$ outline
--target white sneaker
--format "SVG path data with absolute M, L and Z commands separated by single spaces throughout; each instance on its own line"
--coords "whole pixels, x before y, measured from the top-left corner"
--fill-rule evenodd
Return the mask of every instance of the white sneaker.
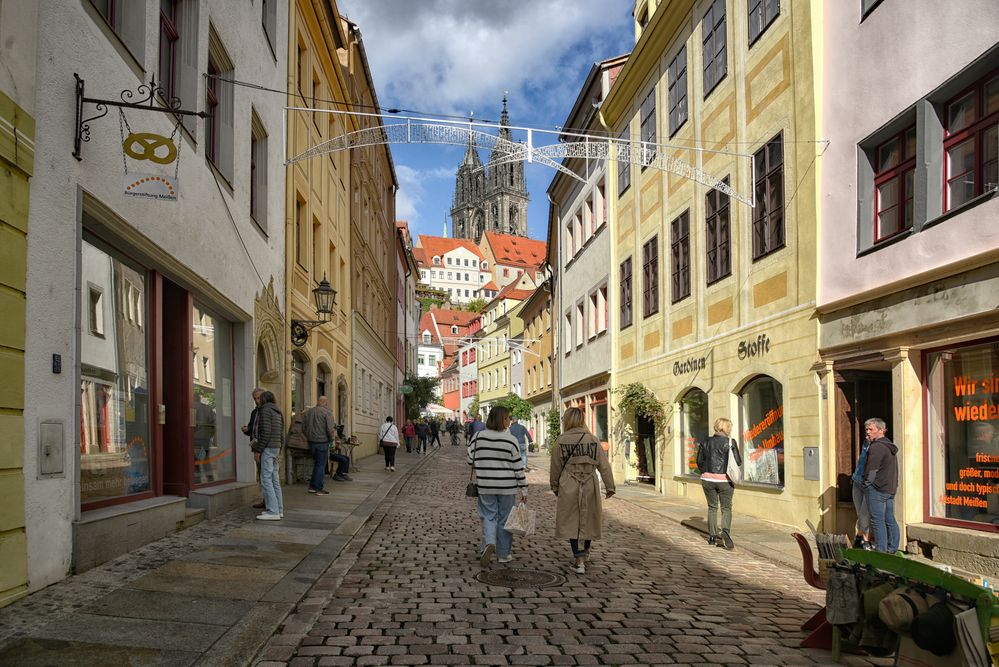
M 282 519 L 284 515 L 275 513 L 264 512 L 256 516 L 256 519 L 260 520 L 269 521 L 276 521 Z
M 388 466 L 386 466 L 385 469 L 386 471 L 390 471 L 392 469 Z
M 577 564 L 574 561 L 570 568 L 572 571 L 578 574 L 585 574 L 585 565 L 581 563 Z
M 395 470 L 395 466 L 391 466 L 390 469 L 390 471 L 394 472 Z
M 501 557 L 497 559 L 498 564 L 499 563 L 507 563 L 512 562 L 514 558 L 512 554 L 508 554 L 507 556 Z

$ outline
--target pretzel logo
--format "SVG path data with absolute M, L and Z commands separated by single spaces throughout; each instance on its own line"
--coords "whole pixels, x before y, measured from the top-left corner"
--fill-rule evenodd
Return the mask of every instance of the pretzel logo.
M 123 143 L 123 149 L 126 154 L 136 160 L 149 160 L 158 164 L 170 164 L 176 159 L 177 149 L 171 139 L 162 135 L 151 133 L 130 133 Z M 157 150 L 162 147 L 166 147 L 167 151 L 165 156 L 158 155 Z M 136 144 L 141 151 L 136 150 Z

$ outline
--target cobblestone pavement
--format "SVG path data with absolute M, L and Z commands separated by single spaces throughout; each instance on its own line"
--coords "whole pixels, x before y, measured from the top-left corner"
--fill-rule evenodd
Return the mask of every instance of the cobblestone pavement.
M 565 577 L 563 584 L 544 588 L 510 588 L 480 584 L 477 554 L 479 531 L 473 500 L 463 497 L 468 471 L 459 449 L 445 448 L 430 464 L 421 468 L 384 503 L 257 656 L 259 666 L 472 664 L 477 665 L 604 665 L 723 664 L 794 665 L 834 664 L 828 651 L 798 649 L 802 625 L 822 604 L 822 593 L 807 587 L 799 574 L 736 548 L 733 552 L 707 545 L 700 535 L 625 501 L 611 499 L 605 503 L 604 539 L 596 543 L 585 576 L 569 572 L 569 546 L 553 538 L 555 504 L 543 469 L 532 470 L 530 507 L 538 511 L 538 534 L 515 539 L 513 563 L 488 568 L 550 572 Z M 852 657 L 849 664 L 876 664 Z

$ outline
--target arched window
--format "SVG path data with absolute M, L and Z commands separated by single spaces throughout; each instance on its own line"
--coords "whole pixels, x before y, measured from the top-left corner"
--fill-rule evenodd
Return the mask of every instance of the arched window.
M 754 378 L 744 386 L 739 396 L 739 433 L 732 433 L 733 437 L 741 441 L 744 460 L 744 481 L 783 487 L 785 477 L 784 469 L 783 397 L 781 384 L 771 377 L 762 375 Z
M 428 345 L 431 341 L 431 334 L 427 331 L 423 332 L 423 342 Z
M 296 414 L 302 411 L 308 404 L 308 396 L 306 380 L 306 375 L 307 359 L 298 352 L 293 352 L 291 385 L 292 403 L 292 411 Z
M 680 400 L 680 413 L 681 417 L 680 436 L 684 461 L 682 468 L 684 474 L 699 476 L 700 472 L 696 464 L 696 455 L 698 447 L 711 434 L 708 415 L 708 395 L 699 389 L 695 388 L 687 392 Z
M 434 256 L 433 259 L 433 263 L 436 265 L 440 265 L 441 263 L 440 257 L 438 256 Z

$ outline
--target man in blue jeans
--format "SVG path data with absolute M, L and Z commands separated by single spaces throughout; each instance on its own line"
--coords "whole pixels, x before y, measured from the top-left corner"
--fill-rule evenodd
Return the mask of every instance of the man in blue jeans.
M 528 449 L 529 443 L 533 445 L 533 440 L 528 429 L 520 423 L 517 417 L 512 417 L 512 422 L 509 428 L 509 433 L 517 439 L 521 455 L 523 467 L 525 472 L 529 471 L 528 464 Z
M 893 554 L 898 550 L 900 539 L 900 530 L 894 515 L 894 499 L 898 486 L 898 464 L 897 457 L 898 447 L 886 437 L 886 423 L 881 418 L 872 418 L 865 421 L 865 431 L 869 445 L 864 473 L 864 486 L 875 542 L 875 546 L 878 551 Z
M 310 481 L 309 492 L 321 496 L 330 494 L 324 488 L 324 481 L 329 454 L 329 447 L 334 438 L 336 429 L 332 413 L 328 407 L 328 400 L 326 396 L 320 396 L 315 406 L 306 411 L 303 420 L 303 431 L 314 459 L 313 472 Z

